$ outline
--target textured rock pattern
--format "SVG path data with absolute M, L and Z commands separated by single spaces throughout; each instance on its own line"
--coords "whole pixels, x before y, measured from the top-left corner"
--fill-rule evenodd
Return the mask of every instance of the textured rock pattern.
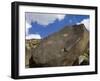
M 30 66 L 32 67 L 39 66 L 43 67 L 58 66 L 69 66 L 73 65 L 74 62 L 85 50 L 89 41 L 89 32 L 88 32 L 83 24 L 79 25 L 74 25 L 71 27 L 65 27 L 61 30 L 41 40 L 39 44 L 36 48 L 31 48 L 30 53 L 32 56 L 30 62 Z

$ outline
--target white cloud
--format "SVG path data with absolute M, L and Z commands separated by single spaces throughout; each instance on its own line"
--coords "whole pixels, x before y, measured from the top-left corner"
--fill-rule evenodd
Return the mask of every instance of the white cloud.
M 53 14 L 48 14 L 34 13 L 26 13 L 26 20 L 30 25 L 32 22 L 36 22 L 41 25 L 44 25 L 44 27 L 47 25 L 53 23 L 57 18 L 60 22 L 60 20 L 64 19 L 65 15 Z
M 84 24 L 87 30 L 89 30 L 90 24 L 90 19 L 85 19 L 79 23 L 76 24 Z
M 29 32 L 29 28 L 33 27 L 31 26 L 32 25 L 27 22 L 26 23 L 26 39 L 41 39 L 41 36 L 38 34 L 31 34 L 27 33 Z
M 46 14 L 32 13 L 26 13 L 26 39 L 30 39 L 34 38 L 35 39 L 41 39 L 41 36 L 38 34 L 30 34 L 28 33 L 30 28 L 32 27 L 31 23 L 34 22 L 36 22 L 41 25 L 44 25 L 45 28 L 47 24 L 48 25 L 52 23 L 57 19 L 60 21 L 60 20 L 64 19 L 65 15 L 53 14 Z
M 30 25 L 27 21 L 26 23 L 26 32 L 25 30 L 26 34 L 27 35 L 28 35 L 29 29 L 30 28 L 32 27 L 31 24 Z
M 41 39 L 41 36 L 38 34 L 29 34 L 31 35 L 27 35 L 26 38 L 27 39 Z
M 57 15 L 57 17 L 59 21 L 63 19 L 64 19 L 65 15 Z

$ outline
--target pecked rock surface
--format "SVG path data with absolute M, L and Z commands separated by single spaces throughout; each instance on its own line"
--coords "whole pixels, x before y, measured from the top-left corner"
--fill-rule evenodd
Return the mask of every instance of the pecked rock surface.
M 30 58 L 29 63 L 29 67 L 50 67 L 54 66 L 52 67 L 59 66 L 72 66 L 74 62 L 80 55 L 84 53 L 84 52 L 87 47 L 88 42 L 89 44 L 89 33 L 86 29 L 84 25 L 85 24 L 81 24 L 79 25 L 74 25 L 70 27 L 65 27 L 61 30 L 43 39 L 41 39 L 36 47 L 31 47 L 30 52 L 28 49 L 27 51 L 28 57 L 30 54 L 30 57 L 28 59 Z M 31 41 L 30 44 L 32 43 Z

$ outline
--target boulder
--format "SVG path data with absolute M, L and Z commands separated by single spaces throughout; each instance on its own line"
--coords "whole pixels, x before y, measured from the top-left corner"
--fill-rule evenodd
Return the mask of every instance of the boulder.
M 76 59 L 82 54 L 83 54 L 86 48 L 89 41 L 89 33 L 87 29 L 85 28 L 84 24 L 79 24 L 81 25 L 74 25 L 69 27 L 65 27 L 57 32 L 54 33 L 43 39 L 42 38 L 39 44 L 36 48 L 32 48 L 31 51 L 31 60 L 29 64 L 30 67 L 49 67 L 64 66 L 72 66 Z

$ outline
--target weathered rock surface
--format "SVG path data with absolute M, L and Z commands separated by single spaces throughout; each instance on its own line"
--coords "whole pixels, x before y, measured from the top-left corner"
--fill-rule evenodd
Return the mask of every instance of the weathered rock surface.
M 61 30 L 41 40 L 39 44 L 36 48 L 31 48 L 30 53 L 32 56 L 30 60 L 29 66 L 32 67 L 49 67 L 54 66 L 52 67 L 59 66 L 72 66 L 74 62 L 85 50 L 89 41 L 89 32 L 88 32 L 83 24 L 79 24 L 81 25 L 74 25 L 71 27 L 65 27 Z

